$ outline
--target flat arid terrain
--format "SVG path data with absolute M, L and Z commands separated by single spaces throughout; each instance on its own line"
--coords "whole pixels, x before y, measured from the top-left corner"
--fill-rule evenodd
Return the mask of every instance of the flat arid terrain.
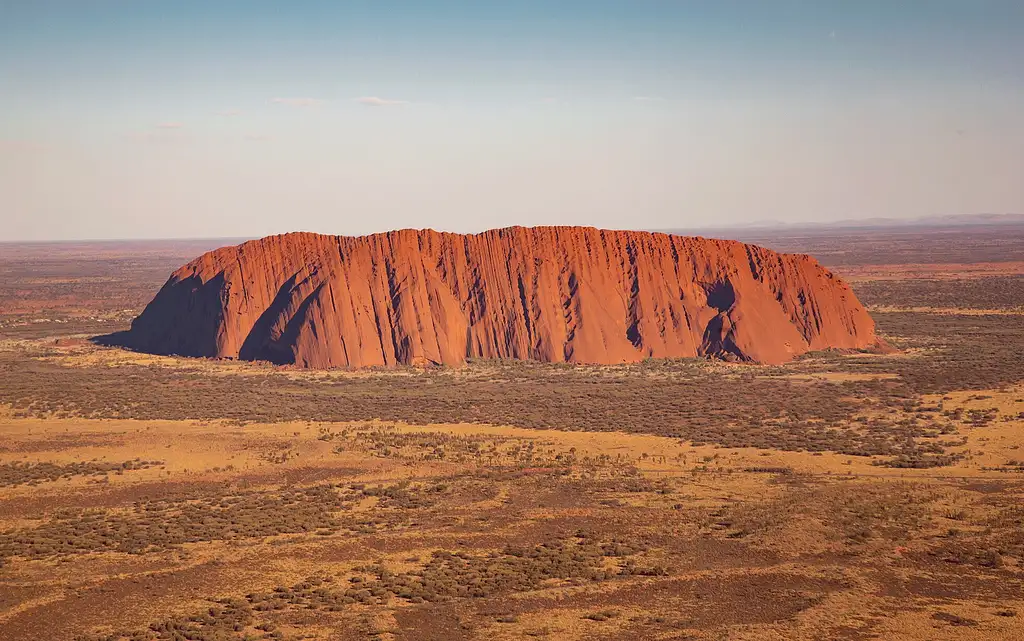
M 791 233 L 741 238 L 782 252 L 808 252 L 851 284 L 893 351 L 814 351 L 775 367 L 696 359 L 653 359 L 634 364 L 593 366 L 471 359 L 464 367 L 306 370 L 264 363 L 156 356 L 95 344 L 92 337 L 126 329 L 175 268 L 225 241 L 0 245 L 0 637 L 3 641 L 296 640 L 543 640 L 1024 639 L 1024 226 L 973 228 Z

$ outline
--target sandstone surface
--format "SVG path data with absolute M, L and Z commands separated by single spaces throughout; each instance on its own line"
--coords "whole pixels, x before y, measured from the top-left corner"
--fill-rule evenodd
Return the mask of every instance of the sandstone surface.
M 356 238 L 293 232 L 210 251 L 177 270 L 118 342 L 137 350 L 161 354 L 258 360 L 316 368 L 442 364 L 459 365 L 468 357 L 604 364 L 638 361 L 650 357 L 707 357 L 775 364 L 811 350 L 865 348 L 878 344 L 872 319 L 846 283 L 808 256 L 783 254 L 740 242 L 642 232 L 573 227 L 514 227 L 467 235 L 407 229 Z

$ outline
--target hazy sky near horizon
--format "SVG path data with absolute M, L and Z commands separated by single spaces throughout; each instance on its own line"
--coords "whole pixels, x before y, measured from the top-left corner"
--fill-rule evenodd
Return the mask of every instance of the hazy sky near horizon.
M 491 1 L 1 0 L 0 13 L 0 240 L 258 236 L 295 230 L 358 234 L 412 226 L 467 232 L 515 224 L 584 224 L 615 228 L 680 228 L 776 220 L 792 222 L 973 213 L 1024 213 L 1024 3 L 1019 0 L 685 0 Z

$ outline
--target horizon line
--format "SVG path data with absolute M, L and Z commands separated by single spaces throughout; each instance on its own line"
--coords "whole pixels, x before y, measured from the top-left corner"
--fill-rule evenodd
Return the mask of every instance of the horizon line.
M 1019 226 L 1024 225 L 1024 214 L 1010 213 L 999 214 L 984 213 L 944 215 L 909 218 L 894 218 L 876 217 L 819 222 L 807 221 L 795 222 L 773 221 L 738 223 L 730 225 L 641 228 L 622 228 L 596 227 L 592 225 L 507 225 L 489 228 L 479 231 L 458 232 L 435 229 L 431 227 L 391 229 L 361 234 L 336 234 L 304 230 L 297 230 L 259 235 L 99 238 L 59 239 L 20 239 L 0 240 L 0 245 L 60 244 L 67 245 L 78 243 L 118 243 L 141 242 L 148 243 L 171 242 L 238 241 L 243 242 L 296 233 L 308 233 L 324 235 L 357 237 L 406 231 L 431 231 L 469 235 L 478 234 L 500 229 L 550 227 L 574 227 L 676 234 L 680 232 L 723 231 L 752 232 L 793 231 L 808 229 L 824 231 L 831 229 L 846 230 L 890 229 L 912 227 L 920 229 L 962 228 L 969 227 L 995 227 L 1000 225 Z

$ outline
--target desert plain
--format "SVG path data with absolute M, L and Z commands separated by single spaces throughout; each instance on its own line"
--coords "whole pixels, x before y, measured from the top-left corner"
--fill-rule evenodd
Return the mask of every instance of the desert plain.
M 698 359 L 654 359 L 635 364 L 595 366 L 473 359 L 464 367 L 305 370 L 259 363 L 149 355 L 96 344 L 91 338 L 125 329 L 174 269 L 220 241 L 0 245 L 0 637 L 5 641 L 233 640 L 684 639 L 1024 639 L 1024 228 L 987 226 L 969 229 L 863 230 L 743 238 L 781 251 L 810 253 L 850 283 L 894 351 L 814 351 L 783 365 L 767 366 Z

